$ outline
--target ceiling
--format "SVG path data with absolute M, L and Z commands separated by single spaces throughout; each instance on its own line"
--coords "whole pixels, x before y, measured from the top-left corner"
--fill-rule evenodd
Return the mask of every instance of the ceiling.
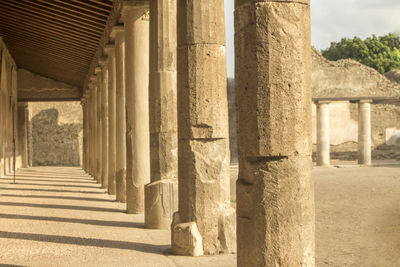
M 0 35 L 6 44 L 18 67 L 28 70 L 34 73 L 82 88 L 92 60 L 98 48 L 99 42 L 103 35 L 105 26 L 113 6 L 113 0 L 0 0 Z

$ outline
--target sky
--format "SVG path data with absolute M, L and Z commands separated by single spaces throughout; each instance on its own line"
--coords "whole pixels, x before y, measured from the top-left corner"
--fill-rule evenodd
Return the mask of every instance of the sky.
M 340 41 L 342 37 L 352 38 L 355 36 L 365 38 L 374 34 L 378 35 L 383 35 L 391 32 L 400 33 L 400 0 L 311 0 L 311 33 L 312 45 L 319 49 L 324 49 L 329 47 L 330 43 Z M 225 0 L 226 37 L 227 45 L 227 55 L 228 77 L 234 77 L 234 31 L 233 22 L 234 0 Z

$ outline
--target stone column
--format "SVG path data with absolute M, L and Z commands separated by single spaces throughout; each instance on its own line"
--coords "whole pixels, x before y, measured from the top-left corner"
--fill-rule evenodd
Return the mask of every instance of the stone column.
M 224 17 L 224 0 L 189 0 L 185 1 L 179 0 L 177 13 L 178 37 L 177 79 L 178 115 L 178 148 L 179 212 L 174 214 L 172 229 L 172 249 L 174 253 L 188 255 L 214 254 L 229 253 L 236 250 L 235 235 L 235 211 L 230 205 L 229 137 L 227 91 L 225 32 Z
M 126 201 L 126 116 L 125 93 L 125 41 L 124 26 L 115 26 L 112 30 L 111 36 L 115 41 L 115 50 L 116 72 L 116 200 L 125 203 Z
M 81 103 L 83 116 L 82 127 L 83 128 L 82 131 L 83 135 L 82 142 L 83 142 L 82 147 L 82 168 L 86 173 L 87 171 L 87 167 L 86 163 L 87 155 L 87 113 L 87 100 L 84 94 L 81 100 L 81 101 Z
M 109 174 L 108 171 L 108 161 L 109 139 L 108 141 L 109 136 L 108 131 L 109 126 L 108 107 L 108 70 L 107 65 L 108 59 L 102 58 L 99 62 L 102 69 L 101 76 L 101 84 L 102 82 L 101 89 L 102 93 L 101 94 L 101 108 L 102 140 L 102 157 L 101 161 L 102 167 L 102 173 L 101 177 L 102 184 L 102 188 L 108 189 Z
M 329 102 L 323 101 L 319 101 L 316 103 L 317 107 L 317 166 L 330 166 L 330 138 L 329 115 Z
M 171 225 L 173 214 L 178 208 L 178 193 L 177 174 L 178 170 L 177 151 L 177 101 L 176 58 L 177 54 L 176 50 L 177 46 L 176 31 L 176 0 L 159 0 L 155 1 L 150 1 L 150 82 L 149 86 L 150 122 L 150 171 L 151 183 L 145 186 L 145 226 L 148 228 L 165 229 L 169 229 Z
M 125 29 L 125 37 L 126 105 L 126 125 L 127 135 L 126 137 L 127 147 L 127 213 L 143 213 L 144 209 L 144 185 L 150 182 L 150 166 L 149 143 L 149 107 L 148 92 L 149 70 L 149 14 L 148 1 L 125 1 L 123 9 L 123 18 Z
M 314 238 L 315 220 L 313 182 L 311 175 L 312 166 L 311 117 L 312 98 L 311 93 L 310 7 L 309 0 L 289 0 L 285 1 L 263 0 L 244 0 L 235 2 L 235 78 L 238 124 L 239 178 L 237 182 L 237 241 L 238 247 L 237 266 L 314 266 L 315 243 Z
M 108 116 L 109 120 L 108 135 L 108 149 L 108 192 L 111 196 L 116 194 L 116 79 L 115 75 L 116 75 L 115 49 L 115 45 L 106 45 L 105 52 L 108 56 L 108 62 L 107 66 L 108 70 Z
M 27 168 L 27 141 L 26 116 L 26 107 L 27 103 L 25 102 L 18 102 L 18 126 L 17 130 L 18 134 L 18 141 L 19 139 L 18 146 L 18 157 L 20 157 L 21 166 L 19 167 L 23 168 Z
M 358 163 L 364 165 L 371 165 L 371 106 L 372 100 L 361 100 L 358 104 L 359 111 L 358 122 Z
M 96 179 L 98 183 L 102 183 L 102 169 L 104 165 L 102 162 L 102 118 L 101 114 L 102 92 L 103 94 L 102 85 L 102 71 L 100 67 L 96 67 L 96 86 L 97 90 L 96 117 L 97 122 L 96 124 L 97 128 L 96 139 L 96 159 L 97 157 L 96 166 Z
M 97 119 L 97 89 L 95 83 L 96 79 L 96 75 L 92 75 L 91 80 L 90 86 L 91 94 L 91 120 L 91 147 L 90 151 L 91 169 L 91 176 L 95 178 L 96 178 L 96 173 L 97 151 Z

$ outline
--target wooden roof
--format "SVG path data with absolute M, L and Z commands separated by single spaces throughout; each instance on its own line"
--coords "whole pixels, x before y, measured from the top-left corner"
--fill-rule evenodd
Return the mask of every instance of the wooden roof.
M 92 60 L 98 48 L 99 42 L 103 35 L 107 21 L 113 6 L 113 0 L 8 0 L 4 1 L 0 0 L 0 34 L 19 68 L 23 68 L 40 75 L 82 88 Z

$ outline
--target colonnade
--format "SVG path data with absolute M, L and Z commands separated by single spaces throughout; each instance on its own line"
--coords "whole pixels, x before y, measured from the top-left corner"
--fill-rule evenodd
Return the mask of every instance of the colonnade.
M 226 56 L 223 0 L 169 0 L 141 1 L 123 1 L 120 24 L 113 27 L 110 36 L 112 42 L 105 46 L 104 56 L 99 58 L 97 67 L 92 75 L 82 101 L 84 113 L 84 169 L 121 202 L 127 202 L 127 213 L 145 213 L 145 226 L 151 228 L 171 228 L 172 250 L 176 254 L 193 255 L 230 253 L 238 250 L 238 266 L 280 265 L 285 266 L 314 266 L 314 202 L 311 175 L 311 85 L 310 14 L 309 1 L 236 1 L 235 28 L 239 163 L 239 178 L 237 184 L 237 212 L 231 207 L 230 194 L 228 111 L 226 83 Z
M 372 99 L 370 100 L 360 100 L 356 101 L 358 104 L 358 163 L 362 165 L 371 165 L 371 107 Z M 317 108 L 317 154 L 316 152 L 317 160 L 317 166 L 330 166 L 330 139 L 329 105 L 330 101 L 322 100 L 324 101 L 315 101 Z

